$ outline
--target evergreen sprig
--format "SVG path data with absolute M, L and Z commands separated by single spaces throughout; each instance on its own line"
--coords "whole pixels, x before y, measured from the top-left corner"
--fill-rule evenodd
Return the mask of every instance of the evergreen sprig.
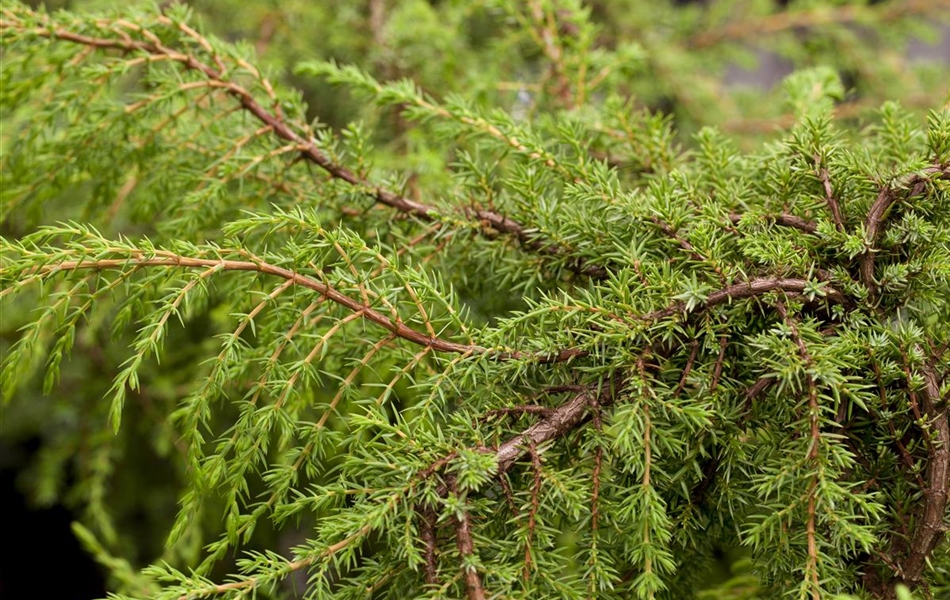
M 94 415 L 112 431 L 80 440 L 96 449 L 86 501 L 91 515 L 75 533 L 115 578 L 121 598 L 355 597 L 690 598 L 717 551 L 747 548 L 758 579 L 756 597 L 830 598 L 843 593 L 889 599 L 909 586 L 932 596 L 944 582 L 950 464 L 950 109 L 931 109 L 925 125 L 895 101 L 884 104 L 867 128 L 852 132 L 833 117 L 844 87 L 830 68 L 800 71 L 785 82 L 793 122 L 777 139 L 746 152 L 713 127 L 701 128 L 689 142 L 676 138 L 668 118 L 634 108 L 618 94 L 615 74 L 636 51 L 600 45 L 588 8 L 537 1 L 506 10 L 519 37 L 534 42 L 546 66 L 538 85 L 551 105 L 533 118 L 456 93 L 439 96 L 407 77 L 386 81 L 361 68 L 308 60 L 295 70 L 364 96 L 440 150 L 422 183 L 381 149 L 364 124 L 336 131 L 309 120 L 302 99 L 255 66 L 252 50 L 206 35 L 182 6 L 97 17 L 38 12 L 11 1 L 2 7 L 4 118 L 22 136 L 5 140 L 1 297 L 19 331 L 2 360 L 5 403 L 22 393 L 37 369 L 52 394 L 76 347 L 128 346 Z M 176 467 L 178 509 L 163 554 L 138 573 L 126 557 L 105 496 L 111 471 L 122 467 L 112 443 L 135 438 L 135 414 L 167 380 L 175 389 L 144 425 Z M 760 21 L 768 31 L 914 15 L 927 7 L 910 4 L 782 12 Z M 751 35 L 735 24 L 691 37 L 692 48 L 711 47 Z M 260 535 L 302 527 L 291 550 L 255 545 Z M 645 59 L 662 75 L 677 62 L 645 36 Z M 698 102 L 673 75 L 665 80 L 690 113 Z M 635 170 L 616 169 L 611 154 L 619 144 L 635 157 Z M 427 155 L 408 148 L 406 164 Z

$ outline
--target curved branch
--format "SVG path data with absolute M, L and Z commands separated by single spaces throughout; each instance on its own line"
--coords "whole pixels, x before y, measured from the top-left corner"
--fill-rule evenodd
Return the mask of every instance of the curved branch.
M 609 406 L 614 402 L 622 383 L 618 377 L 605 385 L 593 384 L 584 386 L 571 399 L 557 407 L 547 411 L 538 422 L 510 438 L 495 449 L 481 446 L 471 449 L 482 453 L 494 453 L 497 466 L 496 475 L 501 476 L 533 448 L 537 448 L 545 443 L 563 436 L 591 418 L 591 409 L 596 402 L 597 408 Z M 439 459 L 417 473 L 416 478 L 421 480 L 430 477 L 445 467 L 458 456 L 458 452 L 454 451 Z M 437 487 L 437 494 L 443 498 L 450 492 L 451 477 L 448 481 Z
M 715 306 L 729 301 L 759 296 L 772 291 L 781 291 L 802 294 L 810 283 L 808 280 L 785 278 L 758 278 L 749 281 L 736 284 L 714 291 L 707 296 L 706 302 L 700 310 L 706 310 Z M 686 302 L 676 301 L 663 309 L 645 314 L 638 318 L 645 320 L 658 320 L 686 310 Z M 847 300 L 842 293 L 832 287 L 825 287 L 825 293 L 824 297 L 837 303 L 843 303 Z
M 866 238 L 867 248 L 861 260 L 860 273 L 862 281 L 873 299 L 877 296 L 877 285 L 874 278 L 875 262 L 875 245 L 886 216 L 893 204 L 903 197 L 913 197 L 919 195 L 924 189 L 929 181 L 928 175 L 943 179 L 950 177 L 950 165 L 926 168 L 920 174 L 913 174 L 902 186 L 891 185 L 882 187 L 866 218 Z M 911 190 L 906 194 L 899 193 L 907 188 Z
M 515 462 L 528 453 L 530 448 L 562 436 L 588 418 L 587 410 L 592 398 L 589 390 L 585 390 L 555 409 L 548 415 L 521 433 L 511 438 L 498 447 L 495 453 L 499 474 L 506 472 Z

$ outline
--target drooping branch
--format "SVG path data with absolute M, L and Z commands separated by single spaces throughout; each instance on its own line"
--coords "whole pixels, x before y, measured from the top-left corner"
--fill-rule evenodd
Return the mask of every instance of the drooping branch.
M 540 364 L 558 363 L 587 356 L 589 351 L 579 348 L 564 348 L 550 353 L 494 350 L 477 345 L 454 342 L 412 329 L 396 316 L 387 316 L 368 304 L 352 298 L 320 280 L 286 268 L 271 264 L 242 251 L 243 256 L 250 256 L 252 260 L 232 260 L 220 258 L 203 258 L 183 256 L 169 251 L 158 250 L 147 252 L 137 249 L 117 248 L 112 251 L 126 253 L 126 258 L 66 260 L 22 272 L 27 280 L 40 280 L 64 271 L 124 269 L 135 269 L 151 267 L 192 268 L 210 269 L 214 271 L 249 271 L 282 278 L 294 284 L 314 291 L 329 300 L 378 325 L 400 339 L 438 351 L 466 355 L 488 355 L 494 360 L 533 360 Z M 753 297 L 777 290 L 802 294 L 809 284 L 806 280 L 760 278 L 719 289 L 709 294 L 700 312 L 730 301 Z M 684 311 L 686 303 L 676 300 L 665 308 L 634 317 L 638 320 L 656 321 Z M 841 303 L 845 302 L 845 297 L 835 289 L 826 286 L 824 290 L 826 299 Z M 570 413 L 563 413 L 556 420 Z M 538 424 L 546 423 L 547 418 Z
M 438 583 L 437 568 L 437 544 L 436 523 L 437 515 L 432 507 L 425 507 L 417 510 L 419 520 L 420 538 L 424 546 L 423 551 L 425 581 L 427 585 L 435 585 Z
M 209 42 L 188 26 L 161 15 L 156 17 L 160 24 L 180 30 L 197 41 L 205 50 L 214 55 L 216 67 L 201 61 L 196 56 L 167 47 L 152 32 L 126 21 L 116 22 L 117 26 L 129 29 L 144 36 L 149 41 L 135 40 L 123 31 L 115 38 L 83 35 L 49 23 L 50 27 L 27 27 L 10 11 L 3 11 L 4 18 L 0 19 L 0 31 L 28 32 L 40 37 L 74 43 L 97 49 L 112 49 L 127 52 L 140 52 L 177 63 L 187 70 L 199 73 L 212 85 L 235 99 L 246 112 L 252 115 L 267 127 L 268 131 L 279 138 L 296 146 L 300 156 L 305 160 L 318 166 L 333 178 L 343 181 L 359 189 L 379 203 L 402 213 L 424 221 L 434 221 L 442 212 L 438 207 L 414 200 L 375 184 L 335 161 L 321 149 L 309 129 L 286 119 L 280 109 L 271 84 L 254 68 L 242 60 L 240 66 L 251 72 L 268 92 L 275 106 L 272 110 L 265 107 L 243 86 L 229 79 L 224 63 L 213 50 Z M 479 224 L 479 231 L 488 238 L 501 234 L 515 238 L 523 248 L 549 257 L 565 257 L 570 255 L 569 249 L 535 234 L 531 229 L 504 215 L 490 210 L 478 209 L 466 209 L 461 211 L 465 216 Z M 577 273 L 597 278 L 607 276 L 607 269 L 578 256 L 567 260 L 567 267 Z
M 525 544 L 524 563 L 523 578 L 526 582 L 529 579 L 532 562 L 531 546 L 535 532 L 537 515 L 540 503 L 540 496 L 542 480 L 542 467 L 539 455 L 537 449 L 534 445 L 530 445 L 528 449 L 530 454 L 533 473 L 533 484 L 531 490 L 530 506 L 527 527 L 527 538 Z
M 427 335 L 410 328 L 400 320 L 393 319 L 350 297 L 321 281 L 286 268 L 270 264 L 260 260 L 248 261 L 188 257 L 165 251 L 155 251 L 150 255 L 138 250 L 128 250 L 129 258 L 67 261 L 43 266 L 27 274 L 34 277 L 44 278 L 63 271 L 125 269 L 151 267 L 170 267 L 216 269 L 222 271 L 251 271 L 282 278 L 308 289 L 378 325 L 401 339 L 439 351 L 464 354 L 483 354 L 490 350 L 476 345 L 462 344 Z M 508 354 L 512 357 L 520 357 L 520 354 Z
M 364 538 L 373 529 L 368 525 L 361 528 L 355 533 L 328 547 L 317 556 L 305 558 L 294 561 L 289 561 L 278 571 L 272 574 L 270 580 L 277 576 L 284 577 L 314 564 L 319 560 L 327 559 L 355 542 Z M 261 585 L 263 577 L 247 577 L 238 581 L 222 584 L 213 584 L 179 596 L 178 600 L 195 600 L 199 598 L 205 598 L 236 591 L 247 591 L 256 589 Z

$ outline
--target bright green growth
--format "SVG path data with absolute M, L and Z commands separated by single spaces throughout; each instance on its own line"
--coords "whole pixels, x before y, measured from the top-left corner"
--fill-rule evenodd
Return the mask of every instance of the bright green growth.
M 335 131 L 309 119 L 303 100 L 262 73 L 251 50 L 204 34 L 180 6 L 106 17 L 39 13 L 7 1 L 2 8 L 4 155 L 2 296 L 5 330 L 19 329 L 3 360 L 4 411 L 29 421 L 31 400 L 64 425 L 46 450 L 38 498 L 52 502 L 73 453 L 82 478 L 73 493 L 87 510 L 74 532 L 109 571 L 121 598 L 712 598 L 888 598 L 947 594 L 947 495 L 950 484 L 950 111 L 936 90 L 927 119 L 888 101 L 858 131 L 836 117 L 848 92 L 831 66 L 798 71 L 784 83 L 787 130 L 772 140 L 734 139 L 705 124 L 700 84 L 693 91 L 677 65 L 705 49 L 711 59 L 735 53 L 742 28 L 701 29 L 695 11 L 664 6 L 649 14 L 661 32 L 622 44 L 623 25 L 597 25 L 591 9 L 539 0 L 525 5 L 408 2 L 386 15 L 386 3 L 369 3 L 372 32 L 407 56 L 420 49 L 410 27 L 441 32 L 433 41 L 443 59 L 455 49 L 468 70 L 424 60 L 349 66 L 316 59 L 300 62 L 294 76 L 344 88 L 368 121 Z M 826 26 L 847 37 L 847 24 L 898 26 L 929 7 L 912 3 L 795 9 L 757 17 L 777 31 Z M 129 538 L 114 515 L 129 498 L 142 498 L 133 471 L 148 444 L 168 472 L 139 473 L 156 498 L 179 503 L 177 518 L 155 509 L 166 548 L 150 551 Z M 668 118 L 643 110 L 638 100 L 672 93 L 677 121 L 692 137 L 678 138 Z M 732 576 L 710 589 L 707 575 L 720 552 L 746 552 Z M 437 9 L 457 25 L 499 31 L 470 39 L 438 29 Z M 111 384 L 71 368 L 70 353 L 92 356 Z M 626 81 L 649 68 L 658 75 L 650 84 Z M 31 397 L 34 378 L 53 399 Z M 80 375 L 88 389 L 60 392 Z M 859 63 L 869 42 L 852 39 Z M 663 39 L 660 15 L 675 34 Z

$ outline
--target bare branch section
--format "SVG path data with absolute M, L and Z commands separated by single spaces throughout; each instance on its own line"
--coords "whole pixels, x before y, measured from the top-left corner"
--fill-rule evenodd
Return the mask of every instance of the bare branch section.
M 568 401 L 554 409 L 546 416 L 530 427 L 501 444 L 495 452 L 498 474 L 503 474 L 525 455 L 529 453 L 532 447 L 536 448 L 549 441 L 562 437 L 590 418 L 590 408 L 593 402 L 597 403 L 598 408 L 612 405 L 620 382 L 614 382 L 613 386 L 605 385 L 603 390 L 598 392 L 596 384 L 588 387 L 575 395 Z
M 419 517 L 420 538 L 424 546 L 423 554 L 425 562 L 423 566 L 425 577 L 425 581 L 427 585 L 438 585 L 437 564 L 437 539 L 436 526 L 437 516 L 433 508 L 429 507 L 416 510 Z
M 54 40 L 66 41 L 97 49 L 112 49 L 127 52 L 141 52 L 180 64 L 186 69 L 202 74 L 210 84 L 234 98 L 244 110 L 266 125 L 272 134 L 296 146 L 301 157 L 321 168 L 333 178 L 343 181 L 363 190 L 377 202 L 405 214 L 424 221 L 434 221 L 442 211 L 435 206 L 417 201 L 376 185 L 336 162 L 320 149 L 309 128 L 287 121 L 278 107 L 270 110 L 263 105 L 243 86 L 230 80 L 219 57 L 215 54 L 216 66 L 211 66 L 192 55 L 166 46 L 150 32 L 128 22 L 115 22 L 116 27 L 123 27 L 146 37 L 149 41 L 133 40 L 126 31 L 116 31 L 116 38 L 87 36 L 48 23 L 49 27 L 27 27 L 9 11 L 4 11 L 4 18 L 0 19 L 0 31 L 16 31 Z M 465 216 L 477 222 L 482 235 L 490 239 L 500 234 L 515 238 L 523 248 L 549 257 L 562 258 L 570 255 L 570 249 L 542 238 L 520 223 L 497 212 L 481 209 L 464 209 Z M 567 267 L 577 273 L 597 278 L 607 277 L 607 269 L 578 256 L 567 261 Z M 183 23 L 178 23 L 161 14 L 156 20 L 163 25 L 181 30 L 194 39 L 209 52 L 213 53 L 209 42 Z M 265 89 L 272 90 L 271 84 L 249 65 L 244 64 L 257 78 Z

